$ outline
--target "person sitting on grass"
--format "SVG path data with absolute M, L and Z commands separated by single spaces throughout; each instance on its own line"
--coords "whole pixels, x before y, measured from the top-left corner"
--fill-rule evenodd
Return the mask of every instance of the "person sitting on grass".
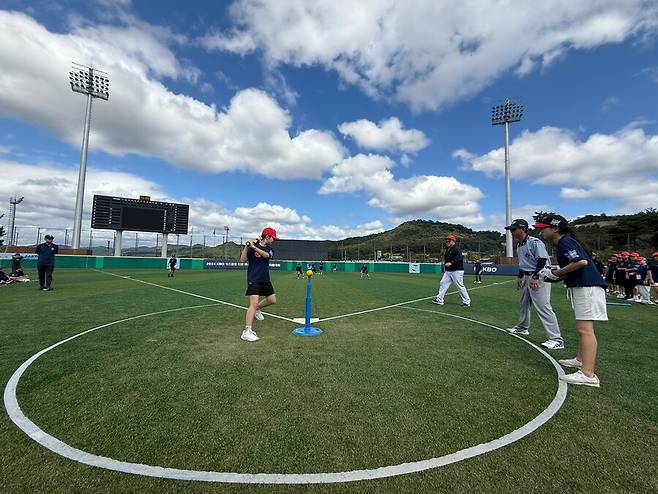
M 7 276 L 2 267 L 1 265 L 0 268 L 0 285 L 10 284 L 14 281 Z
M 19 268 L 13 271 L 9 274 L 9 279 L 14 282 L 30 282 L 31 280 L 25 274 L 21 266 Z

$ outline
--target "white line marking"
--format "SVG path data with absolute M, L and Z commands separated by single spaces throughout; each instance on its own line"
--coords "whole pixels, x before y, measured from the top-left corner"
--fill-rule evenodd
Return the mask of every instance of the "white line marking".
M 22 413 L 17 400 L 16 390 L 19 380 L 30 365 L 45 353 L 67 342 L 93 331 L 127 321 L 173 311 L 204 307 L 196 306 L 161 311 L 128 318 L 95 327 L 56 343 L 32 356 L 19 367 L 10 378 L 4 391 L 4 406 L 11 420 L 33 440 L 55 453 L 77 462 L 110 470 L 145 476 L 171 479 L 229 483 L 264 484 L 316 484 L 348 482 L 375 479 L 403 475 L 440 467 L 481 455 L 508 445 L 532 433 L 553 417 L 564 403 L 567 393 L 567 384 L 559 380 L 564 372 L 557 362 L 545 351 L 523 338 L 519 338 L 545 356 L 553 365 L 558 375 L 558 388 L 555 396 L 547 408 L 533 419 L 521 427 L 497 439 L 436 458 L 371 469 L 325 473 L 295 474 L 260 473 L 239 473 L 186 470 L 119 461 L 111 458 L 95 455 L 72 447 L 44 431 Z M 446 315 L 463 319 L 502 331 L 502 329 L 490 324 L 471 319 L 444 313 Z
M 320 318 L 318 322 L 322 322 L 332 320 L 359 315 L 367 313 L 389 309 L 394 308 L 413 303 L 430 299 L 435 298 L 435 295 L 412 300 L 403 302 L 381 307 L 360 311 L 341 315 L 324 318 Z M 470 288 L 469 292 L 483 288 L 508 283 L 514 280 L 508 280 L 503 282 L 497 282 L 484 285 L 478 287 Z M 459 292 L 455 291 L 446 293 L 446 295 L 456 294 Z
M 95 269 L 95 271 L 120 278 L 129 280 L 164 289 L 195 297 L 202 299 L 237 308 L 246 311 L 247 307 L 213 298 L 174 288 L 161 285 L 130 277 Z M 267 312 L 262 311 L 263 314 L 286 321 L 295 322 L 293 319 Z

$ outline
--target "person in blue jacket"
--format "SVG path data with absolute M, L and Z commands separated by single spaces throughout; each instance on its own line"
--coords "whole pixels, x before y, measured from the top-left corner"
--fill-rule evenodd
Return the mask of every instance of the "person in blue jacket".
M 37 245 L 35 252 L 38 253 L 37 266 L 39 281 L 39 288 L 44 291 L 52 291 L 52 276 L 55 265 L 55 257 L 58 252 L 58 246 L 53 243 L 54 237 L 48 234 L 44 237 L 45 241 L 44 243 Z

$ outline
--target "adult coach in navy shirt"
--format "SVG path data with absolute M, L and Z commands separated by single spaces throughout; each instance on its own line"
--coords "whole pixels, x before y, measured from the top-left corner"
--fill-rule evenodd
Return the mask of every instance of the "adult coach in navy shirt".
M 597 349 L 597 341 L 594 331 L 594 321 L 608 321 L 605 290 L 607 284 L 599 272 L 574 231 L 570 228 L 566 219 L 558 214 L 550 213 L 537 218 L 534 228 L 541 230 L 540 235 L 545 239 L 556 243 L 559 269 L 545 268 L 545 279 L 549 281 L 558 281 L 563 278 L 575 313 L 576 325 L 579 336 L 579 347 L 577 357 L 558 361 L 562 365 L 579 369 L 575 373 L 564 375 L 560 379 L 570 384 L 600 387 L 600 381 L 594 372 Z
M 247 242 L 241 253 L 240 262 L 248 262 L 247 277 L 248 286 L 245 295 L 249 297 L 249 307 L 246 314 L 245 327 L 241 336 L 242 340 L 253 342 L 260 340 L 252 328 L 254 316 L 257 320 L 265 319 L 260 309 L 276 303 L 276 295 L 269 276 L 269 263 L 273 256 L 273 251 L 270 245 L 278 239 L 275 229 L 266 226 L 259 239 Z M 261 295 L 266 297 L 260 302 Z
M 58 246 L 53 243 L 54 237 L 51 235 L 46 235 L 44 243 L 37 245 L 35 252 L 38 254 L 37 266 L 40 289 L 44 291 L 50 291 L 54 290 L 51 286 L 52 282 L 52 275 L 55 264 L 55 256 L 58 252 Z

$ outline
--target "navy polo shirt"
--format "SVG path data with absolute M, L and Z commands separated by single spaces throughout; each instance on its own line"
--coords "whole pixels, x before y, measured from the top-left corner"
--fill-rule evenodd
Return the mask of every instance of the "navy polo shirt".
M 648 272 L 649 266 L 645 264 L 644 266 L 640 264 L 637 269 L 635 274 L 636 284 L 643 284 Z
M 49 246 L 45 241 L 44 243 L 37 245 L 35 252 L 38 254 L 37 264 L 45 266 L 53 266 L 55 263 L 55 256 L 58 252 L 58 246 L 54 243 Z
M 263 246 L 257 242 L 254 246 L 269 253 L 270 257 L 268 258 L 264 258 L 254 250 L 250 248 L 248 249 L 247 258 L 248 262 L 247 277 L 247 282 L 255 282 L 264 283 L 270 281 L 269 270 L 269 262 L 273 255 L 273 250 L 268 246 Z
M 557 258 L 559 266 L 562 268 L 573 262 L 577 262 L 581 260 L 586 260 L 587 264 L 582 268 L 567 274 L 565 278 L 565 283 L 567 287 L 577 287 L 596 286 L 607 287 L 607 284 L 596 268 L 593 262 L 589 257 L 582 245 L 570 236 L 564 236 L 557 242 Z

